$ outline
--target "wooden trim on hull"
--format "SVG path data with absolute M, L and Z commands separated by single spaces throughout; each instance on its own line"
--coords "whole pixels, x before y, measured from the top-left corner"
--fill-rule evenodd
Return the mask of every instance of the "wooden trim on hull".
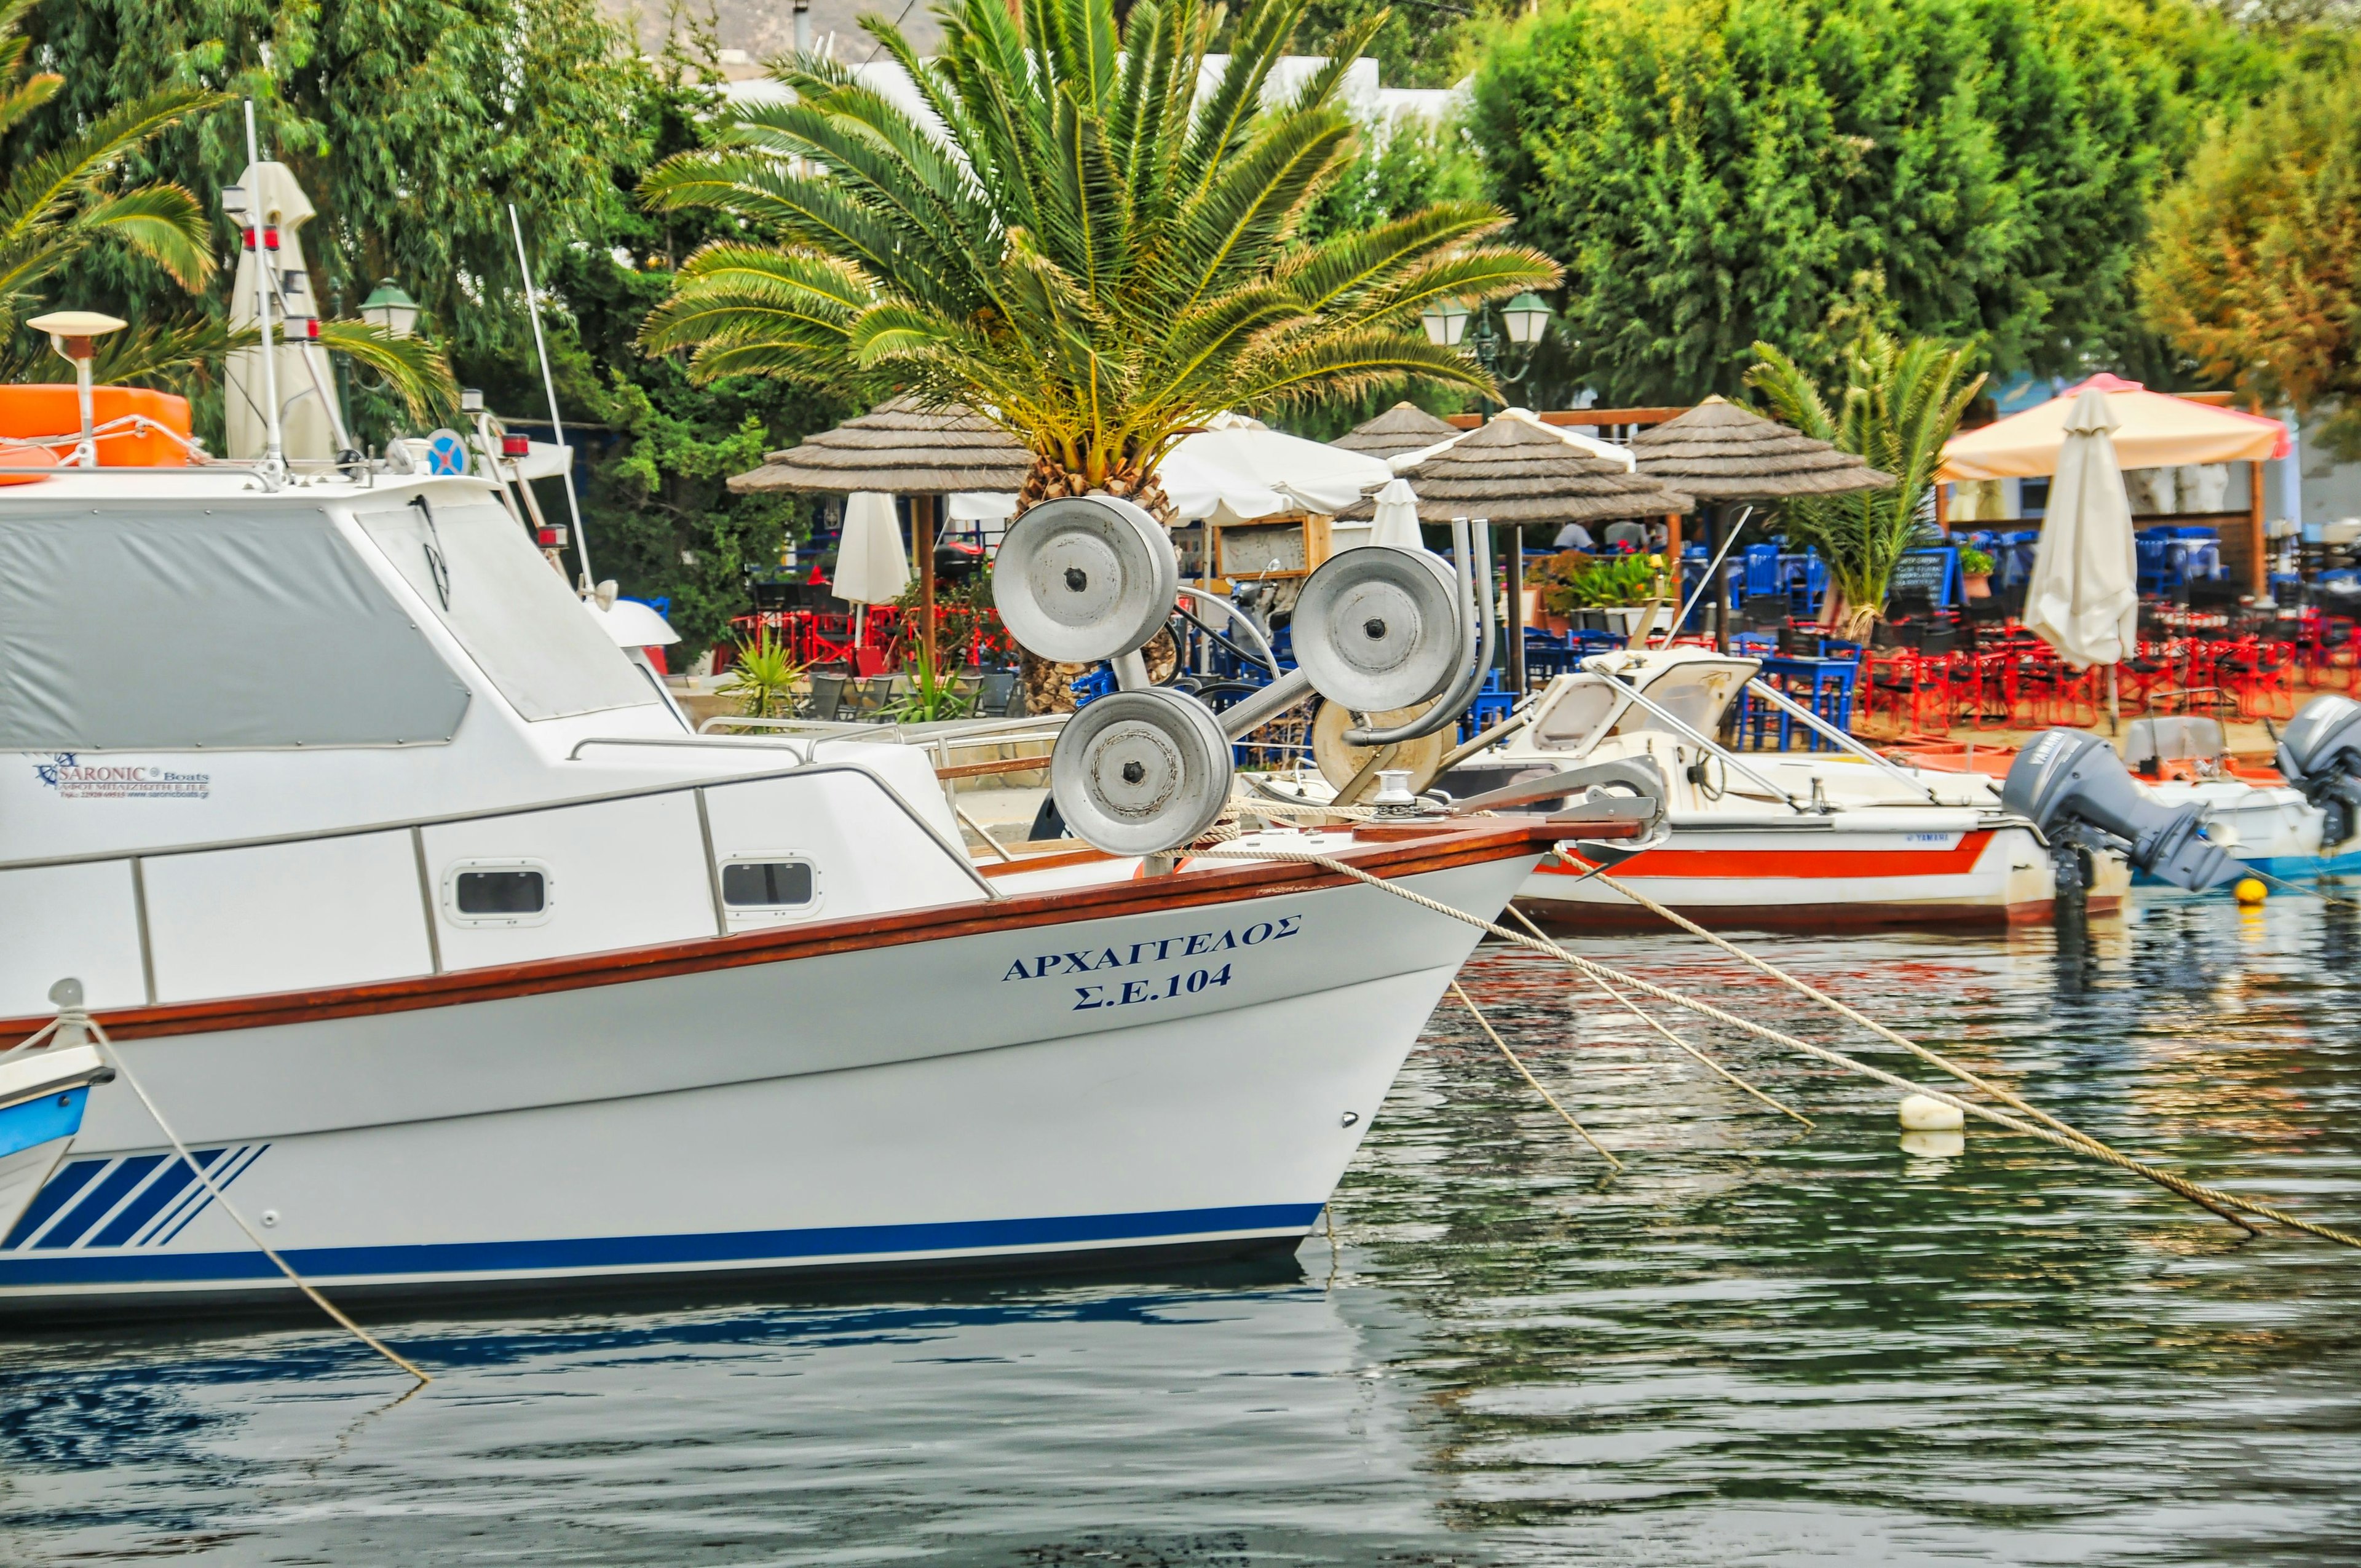
M 1202 861 L 1170 875 L 1016 896 L 995 903 L 961 903 L 861 917 L 334 988 L 112 1010 L 100 1018 L 115 1038 L 132 1039 L 286 1025 L 348 1016 L 461 1005 L 1024 928 L 1144 915 L 1345 885 L 1349 878 L 1293 861 L 1217 869 Z M 1550 844 L 1576 837 L 1606 839 L 1631 829 L 1625 825 L 1487 818 L 1478 824 L 1438 826 L 1414 838 L 1334 850 L 1335 858 L 1393 880 L 1532 854 Z M 50 1020 L 37 1016 L 0 1021 L 0 1040 L 27 1036 Z

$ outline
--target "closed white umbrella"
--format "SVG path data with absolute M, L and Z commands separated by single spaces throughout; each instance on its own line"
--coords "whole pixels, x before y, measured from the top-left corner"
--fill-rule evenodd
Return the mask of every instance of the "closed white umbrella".
M 2137 639 L 2136 562 L 2131 508 L 2111 435 L 2119 424 L 2104 393 L 2093 388 L 2078 395 L 2068 415 L 2026 598 L 2025 622 L 2068 663 L 2079 666 L 2110 665 L 2110 718 L 2114 718 L 2114 666 L 2136 653 Z
M 1371 543 L 1413 549 L 1424 547 L 1419 523 L 1417 495 L 1408 480 L 1398 477 L 1389 481 L 1377 494 Z
M 272 333 L 283 452 L 291 460 L 324 462 L 336 458 L 343 427 L 330 363 L 324 349 L 309 339 L 310 323 L 320 315 L 300 239 L 300 228 L 317 213 L 286 165 L 267 161 L 247 166 L 240 182 L 269 229 L 277 230 L 278 248 L 271 256 L 283 296 L 272 304 Z M 225 360 L 225 430 L 226 453 L 233 457 L 259 457 L 265 451 L 267 433 L 262 351 L 258 345 L 234 351 Z M 242 248 L 230 299 L 229 324 L 233 330 L 252 328 L 258 322 L 257 252 Z
M 895 602 L 910 581 L 910 565 L 904 551 L 897 515 L 892 497 L 874 492 L 858 492 L 848 498 L 831 592 L 834 597 L 861 606 Z M 856 618 L 857 640 L 863 618 Z

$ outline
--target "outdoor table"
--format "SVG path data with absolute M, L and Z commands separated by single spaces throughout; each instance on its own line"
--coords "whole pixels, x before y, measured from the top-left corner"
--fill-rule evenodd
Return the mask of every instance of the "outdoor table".
M 1849 730 L 1859 664 L 1846 659 L 1797 657 L 1771 654 L 1761 658 L 1758 677 L 1839 730 Z M 1771 718 L 1776 714 L 1779 750 L 1789 750 L 1799 721 L 1750 692 L 1744 695 L 1740 718 L 1740 738 L 1754 749 L 1761 749 Z M 1835 744 L 1806 727 L 1806 745 L 1807 750 L 1835 749 Z

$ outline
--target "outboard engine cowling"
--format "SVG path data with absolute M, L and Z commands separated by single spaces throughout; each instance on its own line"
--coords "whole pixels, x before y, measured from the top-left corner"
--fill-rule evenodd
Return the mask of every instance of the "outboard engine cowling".
M 2206 808 L 2196 803 L 2170 808 L 2146 796 L 2106 740 L 2071 729 L 2050 729 L 2026 745 L 2014 762 L 2000 792 L 2004 808 L 2032 820 L 2051 842 L 2054 856 L 2059 850 L 2113 848 L 2124 853 L 2134 867 L 2186 890 L 2201 890 L 2235 878 L 2242 868 L 2224 850 L 2201 837 Z M 2080 883 L 2080 874 L 2061 863 L 2060 891 Z
M 2324 854 L 2351 839 L 2361 817 L 2361 701 L 2324 693 L 2312 699 L 2286 727 L 2277 750 L 2276 765 L 2287 782 L 2323 813 L 2321 849 Z

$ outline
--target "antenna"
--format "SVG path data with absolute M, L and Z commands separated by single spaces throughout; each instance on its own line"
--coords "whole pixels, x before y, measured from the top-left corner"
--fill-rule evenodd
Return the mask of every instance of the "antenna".
M 266 426 L 265 470 L 273 474 L 284 472 L 285 464 L 271 319 L 271 300 L 274 291 L 269 269 L 271 264 L 265 245 L 258 148 L 253 99 L 245 100 L 245 131 L 250 168 L 257 172 L 257 190 L 247 193 L 250 240 L 257 268 L 256 299 L 260 336 Z
M 554 380 L 540 315 L 539 298 L 533 278 L 515 203 L 510 202 L 508 209 L 523 280 L 548 405 L 555 441 L 564 449 L 565 442 Z M 563 476 L 582 583 L 586 588 L 593 580 L 569 455 Z

